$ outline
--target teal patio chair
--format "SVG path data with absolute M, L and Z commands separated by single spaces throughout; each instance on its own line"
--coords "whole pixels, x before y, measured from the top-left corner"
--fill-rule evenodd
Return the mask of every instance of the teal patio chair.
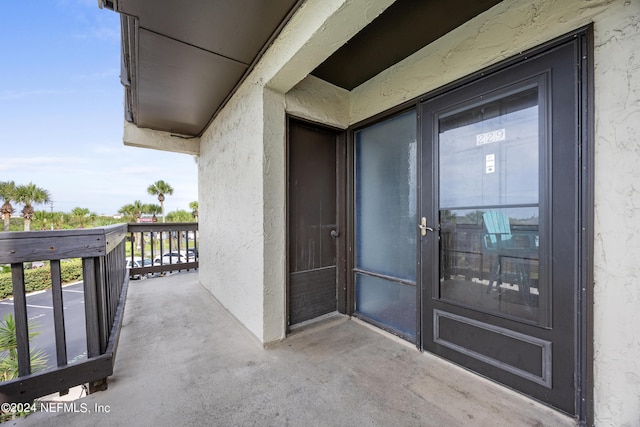
M 508 258 L 514 261 L 513 264 L 516 281 L 519 286 L 520 292 L 524 295 L 529 292 L 529 276 L 523 261 L 532 248 L 528 247 L 522 247 L 521 242 L 514 244 L 509 218 L 501 212 L 492 210 L 484 213 L 483 216 L 484 225 L 487 232 L 484 236 L 483 241 L 485 252 L 494 258 L 490 272 L 489 285 L 486 292 L 489 293 L 493 288 L 495 283 L 497 289 L 500 290 L 500 286 L 503 282 L 504 268 L 504 258 Z
M 484 238 L 485 240 L 484 244 L 487 249 L 493 250 L 497 250 L 501 247 L 510 243 L 512 237 L 509 219 L 505 214 L 497 211 L 487 211 L 482 215 L 487 233 Z

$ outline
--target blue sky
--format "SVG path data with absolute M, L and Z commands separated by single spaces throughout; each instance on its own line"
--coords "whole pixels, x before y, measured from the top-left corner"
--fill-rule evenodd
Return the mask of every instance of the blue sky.
M 123 124 L 123 89 L 119 82 L 120 64 L 120 36 L 119 15 L 112 11 L 98 9 L 97 0 L 21 0 L 2 3 L 0 10 L 0 181 L 12 180 L 19 184 L 33 183 L 48 190 L 52 197 L 54 211 L 69 211 L 75 207 L 87 208 L 98 214 L 114 214 L 124 205 L 135 200 L 151 203 L 158 200 L 146 193 L 148 185 L 162 178 L 174 188 L 174 194 L 166 198 L 164 210 L 189 209 L 188 203 L 197 199 L 197 165 L 193 156 L 124 146 L 122 142 Z M 40 205 L 35 209 L 52 208 Z

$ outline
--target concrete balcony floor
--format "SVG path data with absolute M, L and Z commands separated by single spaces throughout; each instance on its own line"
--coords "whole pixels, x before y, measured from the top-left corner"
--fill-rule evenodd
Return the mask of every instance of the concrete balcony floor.
M 574 420 L 482 378 L 428 354 L 419 353 L 415 348 L 359 322 L 340 316 L 328 319 L 299 331 L 280 343 L 266 349 L 217 302 L 198 282 L 198 273 L 185 273 L 130 283 L 123 327 L 115 365 L 115 373 L 110 379 L 108 389 L 77 400 L 74 407 L 61 408 L 58 412 L 37 413 L 7 424 L 49 426 L 180 426 L 184 425 L 255 426 L 510 426 L 574 426 Z M 95 413 L 97 407 L 110 412 Z

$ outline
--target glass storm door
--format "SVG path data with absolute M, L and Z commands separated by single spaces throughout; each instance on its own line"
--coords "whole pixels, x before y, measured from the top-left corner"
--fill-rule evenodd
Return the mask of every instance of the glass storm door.
M 575 414 L 575 371 L 577 270 L 579 169 L 577 123 L 578 105 L 577 67 L 579 63 L 575 41 L 421 103 L 422 144 L 420 229 L 421 235 L 422 342 L 425 349 L 545 402 L 570 414 Z

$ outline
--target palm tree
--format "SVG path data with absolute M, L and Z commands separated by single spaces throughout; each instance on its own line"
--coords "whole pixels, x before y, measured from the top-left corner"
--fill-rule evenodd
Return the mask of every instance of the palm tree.
M 169 184 L 162 180 L 160 180 L 148 186 L 147 192 L 151 195 L 157 195 L 160 203 L 162 214 L 162 222 L 165 223 L 164 206 L 165 195 L 173 195 L 173 188 Z
M 173 211 L 167 214 L 167 219 L 171 222 L 193 222 L 194 219 L 193 214 L 185 210 L 179 209 L 180 210 Z
M 0 182 L 0 198 L 5 202 L 0 209 L 0 213 L 2 214 L 4 223 L 4 232 L 9 231 L 10 218 L 15 210 L 11 204 L 12 201 L 15 201 L 15 197 L 16 187 L 14 181 L 8 181 L 4 182 Z
M 55 228 L 57 224 L 58 214 L 44 209 L 34 212 L 33 218 L 31 224 L 31 228 L 43 230 L 51 229 Z
M 131 204 L 127 204 L 120 208 L 119 213 L 123 214 L 125 218 L 129 222 L 138 222 L 142 215 L 145 211 L 146 206 L 140 200 L 136 200 Z M 134 246 L 139 249 L 141 245 L 138 239 L 138 233 L 133 233 L 133 238 Z
M 32 183 L 27 184 L 29 185 L 23 185 L 16 187 L 16 196 L 15 200 L 25 206 L 22 210 L 24 221 L 24 231 L 30 231 L 30 223 L 35 211 L 32 204 L 48 203 L 50 200 L 50 195 L 48 191 L 39 187 Z
M 153 216 L 153 223 L 157 222 L 157 214 L 160 214 L 162 211 L 162 207 L 156 204 L 146 204 L 144 207 L 144 212 L 148 214 L 152 214 Z
M 85 226 L 95 219 L 97 215 L 89 210 L 90 209 L 77 207 L 71 211 L 72 221 L 76 224 L 77 228 L 85 228 Z
M 134 215 L 138 221 L 141 218 L 143 213 L 145 213 L 146 209 L 146 205 L 144 204 L 139 200 L 135 200 L 132 205 Z
M 18 377 L 18 360 L 16 326 L 12 313 L 9 313 L 4 316 L 4 320 L 0 324 L 0 381 L 4 382 L 12 379 Z M 45 354 L 40 350 L 33 350 L 30 351 L 31 367 L 32 373 L 44 370 L 47 364 L 47 360 Z M 28 327 L 28 337 L 29 341 L 40 333 L 38 332 L 31 332 L 35 329 L 36 325 L 30 321 Z
M 198 222 L 198 201 L 193 201 L 189 203 L 189 207 L 191 208 L 193 217 L 194 217 L 196 222 Z
M 129 222 L 138 222 L 139 219 L 145 211 L 145 206 L 140 200 L 136 200 L 131 204 L 124 205 L 118 212 L 124 215 L 125 219 Z
M 136 222 L 136 219 L 133 213 L 133 205 L 131 204 L 126 204 L 121 207 L 118 211 L 118 213 L 122 214 L 122 215 L 127 222 Z

